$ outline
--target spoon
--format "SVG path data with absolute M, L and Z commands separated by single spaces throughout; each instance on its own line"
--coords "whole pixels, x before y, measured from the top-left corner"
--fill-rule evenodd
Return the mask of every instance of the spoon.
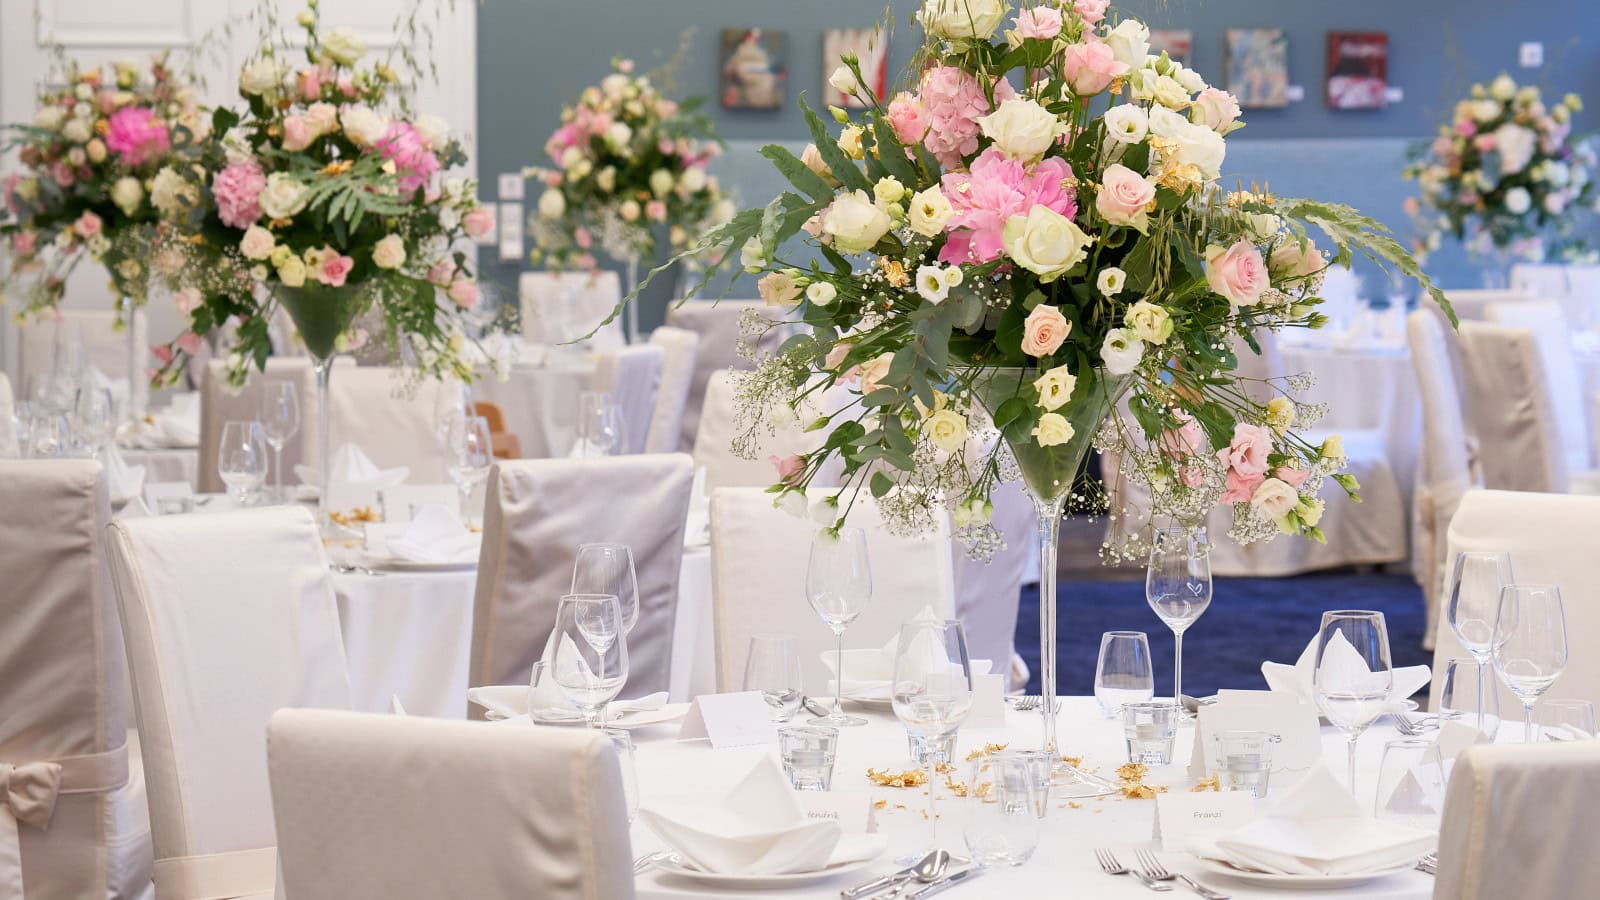
M 947 850 L 940 849 L 931 852 L 912 867 L 909 877 L 903 877 L 887 891 L 874 896 L 873 900 L 888 900 L 902 896 L 911 888 L 921 885 L 929 885 L 941 879 L 951 863 L 951 857 Z
M 920 880 L 924 872 L 935 872 L 928 880 L 936 879 L 949 864 L 950 856 L 947 851 L 941 849 L 932 851 L 908 868 L 881 877 L 875 880 L 841 892 L 839 896 L 845 900 L 852 900 L 877 892 L 899 887 L 902 883 L 915 879 Z

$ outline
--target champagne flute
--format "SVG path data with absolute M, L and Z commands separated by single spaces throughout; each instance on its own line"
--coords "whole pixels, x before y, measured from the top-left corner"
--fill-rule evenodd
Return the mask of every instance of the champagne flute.
M 218 463 L 218 472 L 234 502 L 241 506 L 247 505 L 250 496 L 263 484 L 266 472 L 266 444 L 259 421 L 226 421 L 221 435 Z
M 481 417 L 466 417 L 452 425 L 446 454 L 448 471 L 460 494 L 460 503 L 463 522 L 471 523 L 468 514 L 471 495 L 475 487 L 486 479 L 493 461 L 490 430 L 486 419 Z
M 865 533 L 858 528 L 844 527 L 835 536 L 825 531 L 813 541 L 808 564 L 807 593 L 810 606 L 833 631 L 836 637 L 835 704 L 830 714 L 809 720 L 809 724 L 845 727 L 865 725 L 867 720 L 846 715 L 842 709 L 843 658 L 844 634 L 848 626 L 862 613 L 873 592 Z
M 1510 584 L 1503 588 L 1493 631 L 1493 665 L 1501 680 L 1523 704 L 1525 726 L 1524 741 L 1533 742 L 1533 707 L 1566 668 L 1569 656 L 1564 609 L 1559 588 L 1555 585 L 1527 584 Z
M 592 728 L 600 727 L 603 711 L 622 689 L 628 674 L 628 652 L 617 599 L 610 595 L 569 595 L 561 598 L 553 634 L 554 652 L 551 666 L 555 680 L 565 696 L 582 712 L 586 725 Z
M 916 763 L 928 772 L 929 784 L 927 818 L 930 824 L 929 849 L 938 848 L 936 802 L 938 766 L 949 762 L 946 749 L 953 744 L 954 734 L 969 713 L 973 704 L 970 660 L 963 627 L 955 620 L 912 622 L 901 627 L 895 659 L 891 696 L 893 709 L 921 754 Z
M 615 543 L 592 543 L 580 545 L 575 559 L 570 594 L 611 594 L 618 598 L 626 633 L 631 633 L 639 618 L 638 586 L 634 561 L 629 546 Z
M 1356 791 L 1356 749 L 1359 738 L 1388 708 L 1393 685 L 1392 666 L 1384 613 L 1364 610 L 1340 610 L 1324 612 L 1317 638 L 1313 679 L 1318 707 L 1330 723 L 1346 735 L 1347 744 L 1349 786 L 1353 795 Z
M 274 485 L 273 494 L 278 503 L 284 501 L 282 482 L 282 451 L 288 440 L 298 433 L 300 426 L 300 415 L 296 386 L 291 382 L 272 381 L 264 384 L 261 399 L 260 419 L 264 436 L 273 453 Z
M 1477 663 L 1477 695 L 1483 697 L 1490 688 L 1487 677 L 1492 657 L 1493 624 L 1497 618 L 1502 587 L 1513 582 L 1510 554 L 1503 551 L 1466 551 L 1458 553 L 1452 571 L 1445 615 L 1457 640 Z M 1491 733 L 1485 720 L 1486 706 L 1479 704 L 1477 725 L 1480 732 Z
M 785 635 L 757 634 L 752 636 L 744 674 L 743 689 L 747 691 L 759 691 L 770 709 L 773 722 L 788 722 L 797 713 L 802 700 L 802 676 L 801 661 L 792 638 Z
M 1174 669 L 1174 702 L 1179 708 L 1181 718 L 1189 718 L 1182 701 L 1182 643 L 1184 633 L 1210 605 L 1213 587 L 1209 563 L 1209 547 L 1204 527 L 1159 528 L 1155 532 L 1147 570 L 1146 589 L 1147 601 L 1151 608 L 1174 633 L 1175 641 Z

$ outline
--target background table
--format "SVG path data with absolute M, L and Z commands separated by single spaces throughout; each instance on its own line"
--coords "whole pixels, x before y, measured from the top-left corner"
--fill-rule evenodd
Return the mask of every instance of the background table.
M 130 466 L 143 466 L 145 470 L 145 483 L 182 482 L 198 488 L 198 464 L 199 454 L 197 448 L 163 448 L 159 449 L 119 449 L 126 464 Z
M 518 363 L 512 367 L 507 381 L 501 382 L 491 376 L 481 378 L 472 385 L 475 400 L 498 403 L 506 417 L 508 430 L 520 437 L 524 458 L 549 458 L 565 456 L 576 442 L 579 396 L 590 388 L 596 367 L 591 354 L 569 349 L 557 348 L 537 365 Z
M 385 572 L 381 574 L 339 573 L 333 574 L 354 711 L 387 713 L 395 696 L 410 715 L 450 718 L 465 718 L 476 576 L 476 570 L 434 572 Z

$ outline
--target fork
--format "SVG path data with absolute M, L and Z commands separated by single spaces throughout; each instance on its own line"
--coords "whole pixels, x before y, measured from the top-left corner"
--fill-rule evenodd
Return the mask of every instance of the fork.
M 1171 885 L 1154 880 L 1142 872 L 1123 866 L 1109 849 L 1095 849 L 1095 854 L 1097 861 L 1104 872 L 1111 875 L 1133 875 L 1152 891 L 1165 892 L 1173 890 Z
M 1185 884 L 1199 895 L 1210 900 L 1229 900 L 1229 896 L 1203 885 L 1183 874 L 1176 874 L 1169 872 L 1154 854 L 1145 850 L 1137 850 L 1136 855 L 1143 873 L 1155 881 L 1162 882 L 1177 880 Z
M 1042 710 L 1042 695 L 1026 695 L 1016 701 L 1014 708 L 1018 711 L 1028 712 Z M 1057 698 L 1055 706 L 1056 711 L 1059 712 L 1061 700 Z
M 663 850 L 641 855 L 634 861 L 633 870 L 634 874 L 638 875 L 671 855 L 670 851 Z
M 1429 875 L 1437 875 L 1438 861 L 1437 853 L 1430 853 L 1422 858 L 1418 863 L 1415 868 Z
M 1437 717 L 1426 716 L 1413 720 L 1402 714 L 1396 714 L 1391 717 L 1397 729 L 1404 735 L 1415 737 L 1439 729 Z

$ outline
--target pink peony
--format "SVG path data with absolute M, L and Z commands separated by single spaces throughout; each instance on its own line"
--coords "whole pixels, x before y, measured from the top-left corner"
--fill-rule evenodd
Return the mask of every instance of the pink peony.
M 929 122 L 927 108 L 917 96 L 906 92 L 900 92 L 890 102 L 887 109 L 887 119 L 898 140 L 907 147 L 913 147 L 921 143 L 927 134 Z
M 440 169 L 439 160 L 426 146 L 421 137 L 411 124 L 404 122 L 392 122 L 383 138 L 375 145 L 375 149 L 386 159 L 395 162 L 402 192 L 408 196 L 427 184 Z
M 101 234 L 103 227 L 103 221 L 99 216 L 91 211 L 85 211 L 73 224 L 72 229 L 80 238 L 89 239 Z
M 192 356 L 199 352 L 201 345 L 201 339 L 200 335 L 192 331 L 186 331 L 174 341 L 176 348 L 188 355 Z
M 219 219 L 227 226 L 243 229 L 257 221 L 261 215 L 259 196 L 267 181 L 260 165 L 254 158 L 248 158 L 228 165 L 213 177 L 212 190 L 217 206 Z
M 918 95 L 926 109 L 929 127 L 925 145 L 946 170 L 958 170 L 963 167 L 964 157 L 977 152 L 980 129 L 976 119 L 993 111 L 983 87 L 974 76 L 955 66 L 936 66 L 925 72 L 919 84 Z M 995 85 L 993 101 L 997 104 L 1015 96 L 1015 91 L 1008 82 L 1000 81 Z
M 1236 424 L 1234 434 L 1228 446 L 1216 452 L 1220 463 L 1232 473 L 1236 473 L 1246 478 L 1260 479 L 1265 476 L 1272 444 L 1270 431 L 1265 427 L 1241 422 Z
M 775 469 L 780 482 L 787 483 L 801 474 L 804 469 L 804 459 L 796 454 L 780 458 L 772 454 L 768 459 Z
M 320 263 L 315 274 L 318 281 L 325 285 L 333 287 L 340 287 L 344 285 L 347 277 L 353 266 L 353 261 L 352 257 L 341 255 L 337 250 L 325 245 L 320 252 Z
M 1148 213 L 1155 208 L 1156 186 L 1142 175 L 1120 164 L 1112 164 L 1102 172 L 1102 186 L 1096 197 L 1096 208 L 1100 215 L 1112 224 L 1142 229 Z
M 992 261 L 1003 254 L 1003 231 L 1006 221 L 1013 216 L 1025 216 L 1032 207 L 1041 205 L 1071 219 L 1077 212 L 1074 192 L 1061 184 L 1073 176 L 1070 166 L 1060 158 L 1048 157 L 1027 172 L 1020 161 L 1006 159 L 998 149 L 990 148 L 974 161 L 970 172 L 946 174 L 942 180 L 942 189 L 954 212 L 946 226 L 950 234 L 940 254 L 940 261 L 953 264 Z
M 494 226 L 494 215 L 489 209 L 482 207 L 475 207 L 464 215 L 462 221 L 464 229 L 468 236 L 474 239 L 481 239 L 490 234 Z
M 1258 302 L 1262 294 L 1270 285 L 1267 269 L 1258 248 L 1241 238 L 1229 248 L 1214 247 L 1208 252 L 1205 267 L 1207 281 L 1212 290 L 1227 299 L 1235 306 L 1250 306 Z
M 1063 22 L 1061 12 L 1054 8 L 1041 6 L 1019 11 L 1016 18 L 1018 36 L 1025 38 L 1043 39 L 1047 40 L 1055 38 L 1061 31 Z
M 170 137 L 165 123 L 158 119 L 150 109 L 142 107 L 126 107 L 111 115 L 105 140 L 108 149 L 120 156 L 126 165 L 135 167 L 165 154 L 170 148 Z
M 1111 0 L 1074 0 L 1073 5 L 1074 10 L 1086 22 L 1092 25 L 1097 23 L 1104 19 L 1105 13 Z
M 1063 52 L 1062 70 L 1065 80 L 1074 94 L 1083 97 L 1091 96 L 1101 93 L 1117 78 L 1127 75 L 1129 68 L 1127 64 L 1117 60 L 1110 46 L 1100 41 L 1068 45 Z
M 458 278 L 451 283 L 447 292 L 448 298 L 459 307 L 465 309 L 472 309 L 478 305 L 480 298 L 480 290 L 478 285 L 474 280 L 465 278 Z

